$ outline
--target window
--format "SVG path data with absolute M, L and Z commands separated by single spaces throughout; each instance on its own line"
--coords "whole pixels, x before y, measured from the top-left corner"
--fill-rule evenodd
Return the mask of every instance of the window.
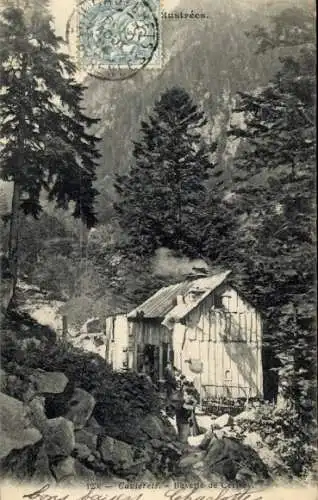
M 222 297 L 221 295 L 215 295 L 214 298 L 214 304 L 215 308 L 223 308 L 223 304 Z

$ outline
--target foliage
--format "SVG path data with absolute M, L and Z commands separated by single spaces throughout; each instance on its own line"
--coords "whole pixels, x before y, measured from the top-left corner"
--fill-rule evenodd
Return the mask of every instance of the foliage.
M 314 17 L 312 13 L 298 9 L 288 9 L 273 19 L 273 30 L 256 29 L 253 34 L 259 41 L 259 50 L 276 47 L 292 47 L 292 52 L 282 59 L 282 68 L 269 84 L 253 93 L 242 93 L 237 112 L 244 112 L 246 129 L 235 127 L 229 133 L 241 139 L 241 151 L 235 162 L 236 200 L 234 215 L 239 222 L 235 236 L 231 243 L 231 265 L 237 272 L 237 283 L 243 294 L 256 304 L 262 312 L 265 322 L 265 340 L 270 345 L 281 364 L 280 375 L 286 382 L 287 391 L 301 408 L 306 404 L 307 398 L 313 399 L 315 368 L 314 352 L 315 338 L 313 325 L 315 297 L 313 288 L 315 255 L 314 240 L 314 208 L 313 191 L 315 168 L 314 101 L 315 78 Z
M 206 200 L 204 212 L 204 216 L 202 219 L 201 232 L 203 245 L 202 246 L 202 256 L 212 264 L 215 269 L 217 265 L 226 266 L 232 268 L 233 264 L 233 246 L 235 249 L 236 235 L 239 226 L 239 222 L 236 216 L 234 208 L 235 203 L 227 189 L 221 178 L 219 182 L 215 182 L 213 187 L 209 190 Z
M 39 287 L 43 290 L 47 290 L 52 292 L 61 299 L 70 297 L 74 292 L 78 278 L 82 270 L 81 261 L 82 255 L 80 238 L 74 231 L 69 230 L 59 214 L 50 214 L 45 211 L 43 211 L 36 220 L 31 216 L 21 216 L 19 224 L 20 241 L 19 244 L 19 263 L 20 277 L 25 281 Z M 8 223 L 4 225 L 2 242 L 5 251 L 8 247 L 9 231 Z
M 176 278 L 174 270 L 166 277 L 157 275 L 154 270 L 155 251 L 164 248 L 170 249 L 178 257 L 196 257 L 202 253 L 203 245 L 204 226 L 206 222 L 205 209 L 210 169 L 214 171 L 213 158 L 216 144 L 209 145 L 204 138 L 204 128 L 207 122 L 203 112 L 194 104 L 186 91 L 178 87 L 173 87 L 162 94 L 155 104 L 152 112 L 147 121 L 141 121 L 140 141 L 134 143 L 133 154 L 134 160 L 128 173 L 124 175 L 117 175 L 115 186 L 119 201 L 114 205 L 121 234 L 117 240 L 113 262 L 117 260 L 120 264 L 113 267 L 112 281 L 119 296 L 123 296 L 128 307 L 141 302 L 159 288 Z
M 308 430 L 302 423 L 298 412 L 292 408 L 276 408 L 269 405 L 263 405 L 255 409 L 254 419 L 240 419 L 239 424 L 243 433 L 256 432 L 260 435 L 265 444 L 274 452 L 276 457 L 282 461 L 287 471 L 293 475 L 305 477 L 311 470 L 316 458 L 317 450 L 313 444 L 313 436 L 315 433 L 315 429 Z
M 119 310 L 126 311 L 135 306 L 141 303 L 153 293 L 166 284 L 166 279 L 156 276 L 153 272 L 152 263 L 152 259 L 133 254 L 129 255 L 123 250 L 117 250 L 112 259 L 109 268 L 111 275 L 110 281 L 113 291 L 114 298 L 113 302 L 115 310 Z
M 75 202 L 73 216 L 81 217 L 90 225 L 94 224 L 95 217 L 92 205 L 96 192 L 92 184 L 95 178 L 96 161 L 99 155 L 96 149 L 97 138 L 87 133 L 86 128 L 97 122 L 83 114 L 80 107 L 84 89 L 74 79 L 76 69 L 69 57 L 59 51 L 63 39 L 54 34 L 50 18 L 44 9 L 37 9 L 31 2 L 25 9 L 9 6 L 3 10 L 1 21 L 1 78 L 4 92 L 1 101 L 1 136 L 7 139 L 2 149 L 2 159 L 3 163 L 1 176 L 2 180 L 18 182 L 21 188 L 21 209 L 37 217 L 42 209 L 40 195 L 43 189 L 48 192 L 49 199 L 55 199 L 58 205 L 65 208 L 70 200 Z
M 97 161 L 100 156 L 97 147 L 98 139 L 86 130 L 99 121 L 88 117 L 81 110 L 84 88 L 75 80 L 76 68 L 69 57 L 61 52 L 62 39 L 56 36 L 52 27 L 52 20 L 48 12 L 48 1 L 39 6 L 37 0 L 21 2 L 7 0 L 1 14 L 0 25 L 1 38 L 0 59 L 2 90 L 0 109 L 1 119 L 0 133 L 3 140 L 1 147 L 2 166 L 1 173 L 1 180 L 13 183 L 12 208 L 9 218 L 10 224 L 8 247 L 8 254 L 12 276 L 12 292 L 9 307 L 14 306 L 19 267 L 19 254 L 20 226 L 22 214 L 31 215 L 36 219 L 43 210 L 43 192 L 47 193 L 48 200 L 56 202 L 57 207 L 67 209 L 71 205 L 73 217 L 81 219 L 89 228 L 96 223 L 96 216 L 93 204 L 97 191 L 93 185 L 96 178 Z
M 30 337 L 29 332 L 32 331 L 32 337 L 33 337 L 39 340 L 47 339 L 48 341 L 53 342 L 56 340 L 56 332 L 48 326 L 37 323 L 28 313 L 14 310 L 7 311 L 1 322 L 1 336 L 10 330 L 12 333 L 13 338 L 19 337 L 17 338 L 24 339 Z M 17 358 L 21 356 L 22 355 L 18 354 Z
M 121 228 L 128 235 L 130 251 L 136 255 L 152 255 L 158 247 L 166 247 L 180 251 L 187 255 L 197 255 L 202 240 L 197 230 L 206 191 L 205 183 L 208 177 L 208 171 L 212 166 L 207 145 L 199 132 L 206 123 L 204 115 L 192 101 L 187 92 L 180 88 L 172 88 L 164 93 L 156 102 L 153 111 L 148 120 L 141 122 L 141 140 L 135 143 L 133 153 L 135 161 L 126 175 L 118 175 L 115 186 L 120 199 L 115 206 Z

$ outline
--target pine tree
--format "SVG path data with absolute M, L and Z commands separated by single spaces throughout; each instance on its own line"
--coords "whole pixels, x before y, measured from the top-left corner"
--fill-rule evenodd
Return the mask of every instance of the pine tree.
M 117 176 L 115 185 L 118 195 L 118 202 L 115 206 L 121 227 L 129 237 L 129 249 L 136 255 L 152 255 L 158 247 L 166 247 L 189 256 L 196 256 L 201 253 L 202 241 L 199 225 L 206 196 L 206 181 L 209 175 L 208 171 L 212 166 L 210 159 L 211 151 L 204 140 L 201 131 L 206 122 L 204 115 L 192 101 L 186 91 L 181 88 L 173 88 L 166 91 L 155 104 L 153 111 L 148 120 L 141 122 L 141 140 L 134 144 L 134 162 L 126 175 Z
M 287 48 L 288 54 L 282 60 L 282 68 L 270 84 L 254 93 L 240 93 L 241 103 L 237 110 L 245 113 L 247 130 L 235 129 L 230 132 L 242 139 L 244 144 L 235 164 L 236 172 L 236 194 L 239 201 L 237 217 L 245 215 L 245 222 L 241 224 L 232 255 L 241 276 L 240 284 L 245 294 L 258 304 L 266 321 L 266 339 L 280 361 L 282 376 L 287 380 L 290 394 L 298 405 L 303 403 L 310 392 L 315 371 L 313 358 L 315 341 L 313 323 L 315 301 L 313 284 L 315 255 L 314 240 L 314 201 L 313 194 L 315 167 L 315 141 L 314 118 L 315 94 L 315 58 L 314 15 L 299 9 L 287 9 L 274 19 L 273 28 L 270 32 L 258 27 L 252 34 L 258 40 L 260 51 L 276 48 Z
M 99 154 L 97 150 L 97 138 L 87 132 L 87 128 L 98 121 L 85 116 L 80 107 L 84 89 L 75 79 L 76 68 L 67 55 L 59 51 L 63 39 L 56 36 L 52 27 L 52 22 L 46 8 L 47 3 L 34 1 L 28 2 L 8 2 L 2 13 L 0 22 L 1 42 L 0 54 L 2 90 L 0 112 L 2 118 L 0 132 L 5 141 L 1 151 L 2 163 L 1 179 L 14 183 L 10 222 L 9 257 L 14 278 L 13 289 L 15 288 L 18 272 L 18 256 L 19 222 L 22 213 L 38 217 L 42 210 L 41 200 L 43 191 L 47 192 L 49 200 L 55 201 L 58 207 L 68 208 L 70 201 L 73 207 L 73 216 L 81 219 L 89 226 L 95 225 L 96 220 L 93 204 L 97 192 L 93 186 L 97 161 Z

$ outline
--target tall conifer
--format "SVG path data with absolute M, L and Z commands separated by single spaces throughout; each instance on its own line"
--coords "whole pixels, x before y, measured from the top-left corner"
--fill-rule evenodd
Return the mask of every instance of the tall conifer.
M 241 153 L 235 162 L 236 172 L 236 194 L 239 201 L 237 216 L 245 212 L 246 219 L 239 232 L 233 249 L 232 258 L 241 276 L 241 284 L 245 293 L 259 306 L 265 319 L 267 340 L 281 362 L 281 376 L 287 379 L 290 395 L 301 404 L 310 390 L 314 374 L 314 335 L 313 324 L 315 297 L 313 285 L 315 256 L 314 239 L 314 219 L 315 130 L 314 123 L 315 89 L 315 44 L 314 15 L 301 9 L 289 8 L 274 19 L 273 29 L 268 31 L 258 27 L 253 34 L 258 41 L 260 51 L 276 48 L 287 50 L 287 55 L 282 60 L 281 70 L 269 85 L 253 93 L 241 93 L 241 103 L 237 110 L 245 113 L 247 130 L 235 128 L 231 133 L 243 139 Z
M 69 202 L 73 202 L 73 215 L 83 220 L 88 226 L 92 226 L 96 221 L 93 204 L 96 191 L 93 185 L 98 156 L 97 137 L 88 133 L 87 129 L 97 121 L 86 116 L 80 108 L 84 89 L 75 79 L 76 68 L 67 55 L 63 54 L 60 50 L 62 39 L 55 35 L 46 3 L 35 1 L 28 2 L 19 1 L 7 2 L 1 14 L 0 25 L 1 40 L 0 47 L 0 56 L 2 91 L 0 108 L 1 118 L 0 135 L 4 139 L 1 151 L 2 170 L 0 175 L 3 180 L 13 182 L 13 196 L 10 223 L 9 258 L 14 279 L 13 290 L 17 280 L 18 262 L 19 221 L 21 213 L 30 214 L 36 218 L 42 210 L 41 199 L 43 191 L 47 192 L 49 200 L 54 200 L 58 207 L 68 208 Z
M 134 146 L 134 161 L 128 173 L 117 177 L 116 187 L 119 198 L 115 206 L 121 226 L 129 236 L 130 249 L 137 254 L 151 255 L 158 247 L 166 247 L 189 256 L 197 256 L 202 246 L 199 224 L 202 216 L 202 210 L 206 196 L 206 181 L 209 175 L 208 171 L 212 167 L 209 148 L 202 135 L 202 128 L 206 122 L 203 112 L 194 104 L 186 91 L 181 88 L 173 88 L 166 91 L 155 104 L 154 108 L 147 121 L 141 121 L 141 138 Z

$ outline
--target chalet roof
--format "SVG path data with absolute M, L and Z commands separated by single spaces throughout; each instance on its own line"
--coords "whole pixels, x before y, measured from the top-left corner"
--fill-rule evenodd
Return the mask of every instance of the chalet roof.
M 128 319 L 135 319 L 139 313 L 145 318 L 152 319 L 158 318 L 161 319 L 166 317 L 168 313 L 174 312 L 179 318 L 183 317 L 192 310 L 227 279 L 231 271 L 214 274 L 207 277 L 187 280 L 179 283 L 162 288 L 143 303 L 128 314 Z M 176 299 L 180 296 L 190 295 L 193 291 L 194 299 L 188 302 L 177 304 Z

